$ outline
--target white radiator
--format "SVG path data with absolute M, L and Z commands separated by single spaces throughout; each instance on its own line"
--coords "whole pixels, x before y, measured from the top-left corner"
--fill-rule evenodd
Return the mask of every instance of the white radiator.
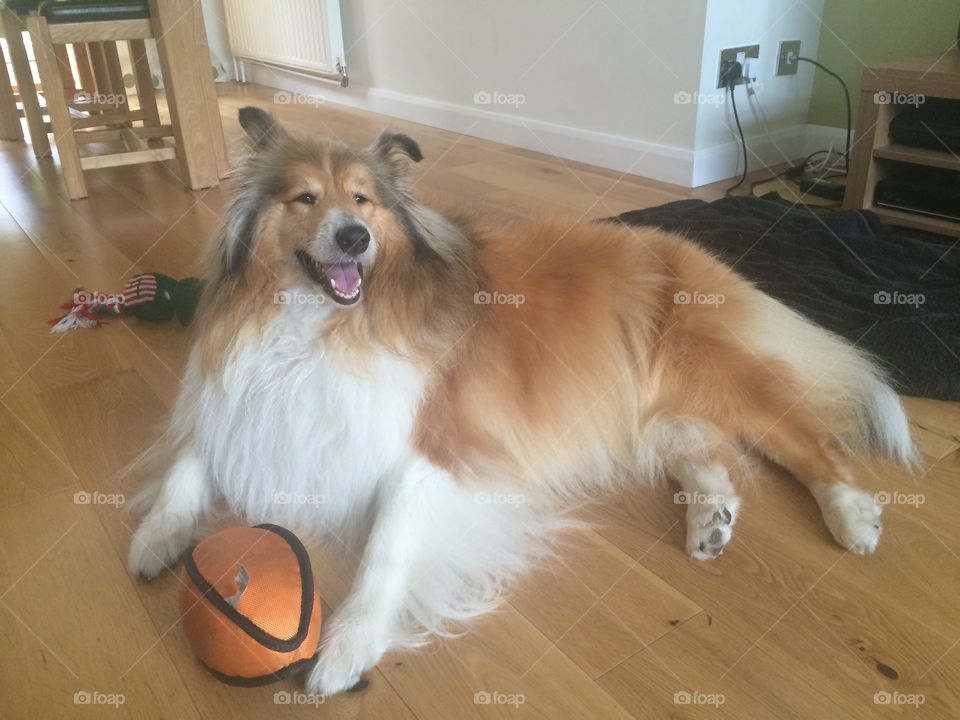
M 224 5 L 232 53 L 239 59 L 276 66 L 336 80 L 346 87 L 347 79 L 339 0 L 225 0 Z

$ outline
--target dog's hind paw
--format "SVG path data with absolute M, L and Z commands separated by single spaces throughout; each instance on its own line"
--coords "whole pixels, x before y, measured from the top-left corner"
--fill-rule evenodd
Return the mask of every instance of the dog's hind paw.
M 843 547 L 854 553 L 862 555 L 872 553 L 876 550 L 882 530 L 881 517 L 882 508 L 869 493 L 846 484 L 839 483 L 830 485 L 823 484 L 811 489 L 821 508 L 826 525 L 837 542 Z
M 732 537 L 732 529 L 737 517 L 740 502 L 738 496 L 714 497 L 710 496 L 698 497 L 694 494 L 687 512 L 687 535 L 686 539 L 687 553 L 696 560 L 709 560 L 719 556 Z

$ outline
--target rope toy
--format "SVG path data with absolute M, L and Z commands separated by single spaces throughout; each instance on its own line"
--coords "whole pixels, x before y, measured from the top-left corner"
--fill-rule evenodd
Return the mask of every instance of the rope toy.
M 72 301 L 61 304 L 60 308 L 67 311 L 62 317 L 50 319 L 52 333 L 62 333 L 78 328 L 95 328 L 104 324 L 104 318 L 126 314 L 151 322 L 164 322 L 176 317 L 184 327 L 191 322 L 197 303 L 202 282 L 194 277 L 178 280 L 159 273 L 145 273 L 129 278 L 119 294 L 108 294 L 80 288 L 75 289 Z

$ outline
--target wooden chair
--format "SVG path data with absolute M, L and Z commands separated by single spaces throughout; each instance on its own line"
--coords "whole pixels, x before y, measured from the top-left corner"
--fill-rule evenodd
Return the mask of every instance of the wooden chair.
M 34 154 L 39 158 L 52 155 L 47 135 L 49 131 L 39 99 L 22 35 L 26 28 L 26 17 L 37 10 L 41 0 L 0 0 L 0 33 L 6 38 L 17 87 L 29 131 Z M 8 93 L 6 89 L 11 83 L 4 66 L 0 83 L 0 114 L 4 119 L 0 124 L 7 139 L 23 140 L 22 130 L 12 90 Z M 12 122 L 12 112 L 16 112 L 15 128 Z
M 83 171 L 112 166 L 177 159 L 182 181 L 193 190 L 215 185 L 226 172 L 226 152 L 200 6 L 195 0 L 47 0 L 39 5 L 38 13 L 27 20 L 60 161 L 71 200 L 88 196 Z M 112 107 L 80 107 L 76 98 L 68 97 L 59 72 L 58 48 L 70 43 L 87 45 L 92 66 L 101 65 L 102 82 L 112 88 L 118 65 L 114 67 L 109 46 L 122 41 L 128 42 L 141 98 L 141 109 L 129 111 L 121 84 Z M 172 124 L 161 124 L 154 98 L 144 40 L 156 38 Z M 80 155 L 80 146 L 117 140 L 123 144 L 125 150 L 97 155 Z M 70 109 L 89 111 L 78 118 Z

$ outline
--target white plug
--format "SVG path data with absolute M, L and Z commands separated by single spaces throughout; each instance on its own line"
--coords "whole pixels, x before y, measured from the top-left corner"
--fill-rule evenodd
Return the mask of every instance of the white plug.
M 745 58 L 742 64 L 742 77 L 750 81 L 756 80 L 759 68 L 759 62 L 758 58 Z

